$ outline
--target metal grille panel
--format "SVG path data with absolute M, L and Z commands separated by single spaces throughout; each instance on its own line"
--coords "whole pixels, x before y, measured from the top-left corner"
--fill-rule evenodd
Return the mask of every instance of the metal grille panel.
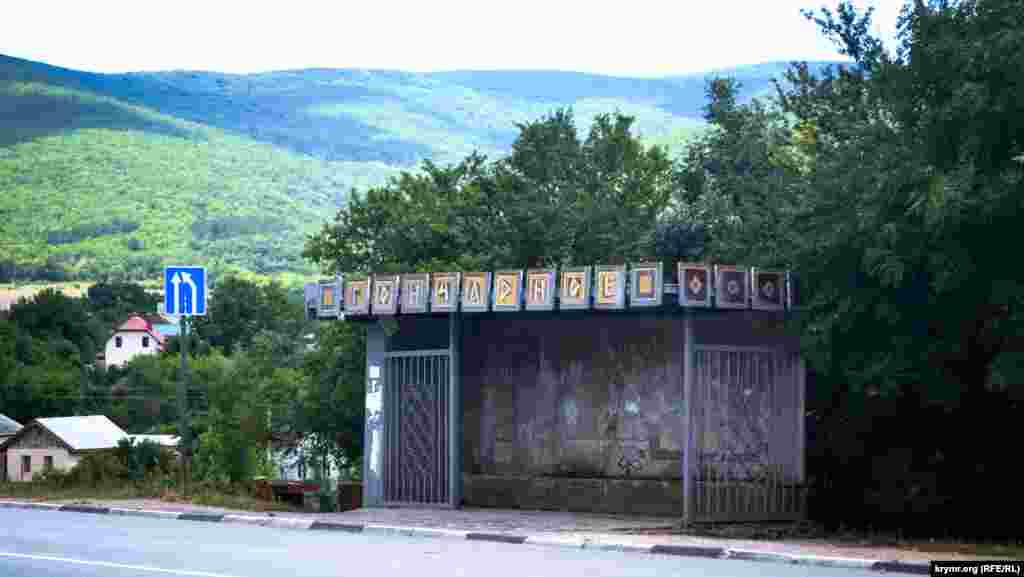
M 730 347 L 698 347 L 695 351 L 695 372 L 692 423 L 694 427 L 696 464 L 693 503 L 694 519 L 700 521 L 783 520 L 802 518 L 805 508 L 805 496 L 800 477 L 802 466 L 800 434 L 801 379 L 797 379 L 798 361 L 796 355 L 779 353 L 773 350 Z
M 448 458 L 450 374 L 449 355 L 434 351 L 395 353 L 387 355 L 385 373 L 384 476 L 384 499 L 387 504 L 431 504 L 442 505 L 450 503 Z

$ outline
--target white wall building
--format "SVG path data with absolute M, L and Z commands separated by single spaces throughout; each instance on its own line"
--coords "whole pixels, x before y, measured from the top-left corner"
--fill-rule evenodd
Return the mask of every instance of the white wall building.
M 0 446 L 0 452 L 6 452 L 7 481 L 29 481 L 48 467 L 67 471 L 74 467 L 86 452 L 114 449 L 120 440 L 129 437 L 122 429 L 103 415 L 73 417 L 43 418 L 34 420 L 23 427 Z
M 121 366 L 137 356 L 143 354 L 155 354 L 162 350 L 165 344 L 165 337 L 155 329 L 151 323 L 140 316 L 132 316 L 116 330 L 106 343 L 105 352 L 105 363 L 106 367 Z

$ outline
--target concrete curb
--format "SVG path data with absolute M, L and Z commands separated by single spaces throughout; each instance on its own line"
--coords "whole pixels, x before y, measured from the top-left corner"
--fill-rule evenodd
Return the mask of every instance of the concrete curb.
M 364 525 L 345 524 L 328 522 L 314 521 L 309 528 L 312 530 L 316 530 L 337 531 L 353 533 L 360 533 L 364 531 Z
M 876 571 L 899 573 L 906 573 L 920 575 L 930 575 L 930 564 L 905 562 L 901 561 L 878 561 L 873 564 L 871 568 Z
M 587 542 L 585 538 L 575 537 L 563 537 L 555 535 L 539 535 L 526 537 L 526 544 L 550 547 L 570 548 L 579 549 L 585 548 Z
M 180 513 L 168 511 L 155 511 L 128 509 L 110 508 L 110 515 L 149 518 L 178 519 Z
M 59 504 L 22 502 L 0 502 L 0 507 L 5 508 L 13 508 L 39 510 L 58 510 L 62 507 Z
M 315 521 L 309 519 L 303 519 L 287 518 L 271 517 L 266 526 L 276 528 L 302 530 L 310 530 Z
M 224 514 L 191 513 L 180 513 L 177 518 L 180 520 L 195 521 L 210 522 L 219 523 L 223 521 L 225 516 Z
M 260 526 L 267 526 L 271 518 L 267 517 L 240 515 L 233 515 L 229 514 L 224 516 L 222 522 L 225 523 L 240 524 Z
M 60 511 L 69 512 L 100 514 L 110 514 L 110 508 L 104 507 L 98 507 L 86 505 L 81 505 L 71 504 L 69 505 L 64 505 L 59 508 Z
M 527 537 L 519 535 L 505 534 L 495 533 L 497 534 L 487 533 L 471 532 L 466 534 L 466 540 L 484 541 L 517 544 L 522 544 L 526 542 Z
M 864 570 L 870 570 L 876 562 L 871 560 L 848 558 L 803 556 L 795 555 L 791 557 L 790 563 L 798 565 L 805 565 L 835 568 L 844 568 Z
M 720 547 L 690 546 L 681 545 L 655 545 L 650 548 L 650 553 L 660 554 L 664 554 L 680 556 L 710 558 L 721 558 L 725 557 L 727 549 Z
M 542 535 L 530 536 L 501 533 L 489 533 L 417 527 L 339 523 L 306 519 L 248 515 L 192 513 L 122 509 L 90 506 L 6 501 L 0 501 L 0 509 L 26 509 L 184 520 L 191 521 L 240 524 L 289 529 L 455 539 L 578 549 L 586 549 L 719 559 L 792 564 L 796 565 L 869 570 L 881 573 L 893 573 L 929 575 L 931 563 L 797 555 L 742 549 L 689 545 L 641 545 L 625 542 L 593 541 L 587 538 Z

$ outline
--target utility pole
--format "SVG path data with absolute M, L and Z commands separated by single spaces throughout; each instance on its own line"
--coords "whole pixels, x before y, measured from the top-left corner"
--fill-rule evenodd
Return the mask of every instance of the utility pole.
M 181 369 L 177 392 L 179 415 L 179 446 L 182 447 L 181 453 L 182 457 L 182 494 L 187 495 L 187 486 L 192 450 L 188 409 L 188 383 L 189 379 L 188 368 L 188 325 L 186 316 L 182 314 L 180 318 L 179 339 L 181 354 Z

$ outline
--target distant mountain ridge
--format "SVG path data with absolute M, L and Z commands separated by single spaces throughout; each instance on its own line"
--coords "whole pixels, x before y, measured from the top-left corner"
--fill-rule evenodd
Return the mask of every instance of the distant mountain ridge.
M 427 158 L 439 163 L 457 162 L 475 150 L 493 157 L 505 154 L 517 133 L 516 124 L 535 119 L 559 107 L 572 106 L 583 132 L 595 114 L 617 110 L 636 117 L 636 129 L 647 141 L 676 146 L 703 127 L 704 75 L 648 79 L 613 77 L 574 72 L 518 71 L 461 71 L 426 73 L 379 70 L 317 69 L 244 74 L 186 71 L 96 74 L 0 55 L 0 281 L 14 262 L 34 273 L 63 270 L 83 276 L 153 273 L 164 262 L 183 259 L 263 273 L 310 270 L 299 257 L 304 236 L 332 217 L 350 189 L 377 184 Z M 764 93 L 784 64 L 772 63 L 735 69 L 747 97 Z

